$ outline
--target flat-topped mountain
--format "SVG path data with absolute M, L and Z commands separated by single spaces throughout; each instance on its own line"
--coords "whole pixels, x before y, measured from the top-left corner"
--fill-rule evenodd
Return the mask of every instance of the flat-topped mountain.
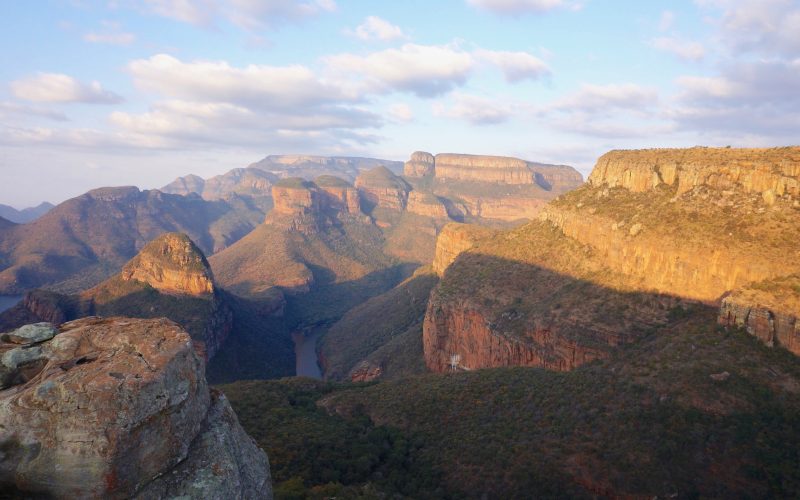
M 58 329 L 46 324 L 31 325 L 0 337 L 2 383 L 0 387 L 0 426 L 3 430 L 4 452 L 0 457 L 0 491 L 13 497 L 94 498 L 161 498 L 197 495 L 200 484 L 204 498 L 272 498 L 268 457 L 243 430 L 224 395 L 207 387 L 203 360 L 196 355 L 188 334 L 166 318 L 147 320 L 117 317 L 108 319 L 88 318 L 64 324 Z
M 0 228 L 0 293 L 17 293 L 46 285 L 58 285 L 58 289 L 72 292 L 88 288 L 115 273 L 149 241 L 166 232 L 179 231 L 186 234 L 206 253 L 210 254 L 229 245 L 250 231 L 263 217 L 262 212 L 249 207 L 239 200 L 208 202 L 197 196 L 178 196 L 154 190 L 142 191 L 134 187 L 99 188 L 63 203 L 29 224 Z
M 541 212 L 541 220 L 504 234 L 480 241 L 447 268 L 429 303 L 425 326 L 425 351 L 427 366 L 434 371 L 448 370 L 454 355 L 460 356 L 460 366 L 471 369 L 490 366 L 531 365 L 565 370 L 610 353 L 612 347 L 639 339 L 654 328 L 680 321 L 696 300 L 717 308 L 722 298 L 730 292 L 728 321 L 733 324 L 759 324 L 756 315 L 781 317 L 785 327 L 753 329 L 795 351 L 797 343 L 792 311 L 764 300 L 745 310 L 740 303 L 749 294 L 734 291 L 756 283 L 800 272 L 800 255 L 794 236 L 800 228 L 800 209 L 797 202 L 798 165 L 794 149 L 750 150 L 693 148 L 689 150 L 613 152 L 601 158 L 588 184 L 554 200 Z
M 404 164 L 404 175 L 416 190 L 428 191 L 443 200 L 451 217 L 456 220 L 473 219 L 496 219 L 509 221 L 534 218 L 547 201 L 582 184 L 583 180 L 581 174 L 571 167 L 536 163 L 510 157 L 443 153 L 436 155 L 420 151 L 413 153 L 409 161 Z

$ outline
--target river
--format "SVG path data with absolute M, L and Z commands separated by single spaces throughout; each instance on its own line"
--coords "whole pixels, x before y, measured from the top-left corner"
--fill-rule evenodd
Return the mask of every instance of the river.
M 4 311 L 12 307 L 18 303 L 23 297 L 18 295 L 0 295 L 0 312 Z
M 296 375 L 309 377 L 321 380 L 322 376 L 318 361 L 316 350 L 316 344 L 318 339 L 323 333 L 323 328 L 312 328 L 305 333 L 301 331 L 292 332 L 292 338 L 295 344 L 296 364 Z

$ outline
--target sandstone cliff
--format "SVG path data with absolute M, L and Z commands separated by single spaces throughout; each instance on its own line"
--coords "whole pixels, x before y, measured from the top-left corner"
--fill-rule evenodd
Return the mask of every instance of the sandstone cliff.
M 787 148 L 757 149 L 720 148 L 662 149 L 631 151 L 611 151 L 600 158 L 588 181 L 594 186 L 623 187 L 634 192 L 643 192 L 663 184 L 676 187 L 678 196 L 700 186 L 706 186 L 718 190 L 736 190 L 747 193 L 772 193 L 765 196 L 797 198 L 800 194 L 800 146 Z
M 683 151 L 613 152 L 601 158 L 588 184 L 553 201 L 541 212 L 541 221 L 477 245 L 448 268 L 429 305 L 425 325 L 425 352 L 427 365 L 438 372 L 447 369 L 451 354 L 460 355 L 462 368 L 524 364 L 567 370 L 588 360 L 607 355 L 612 346 L 639 338 L 641 332 L 679 319 L 695 300 L 714 306 L 730 291 L 737 290 L 723 301 L 721 322 L 746 326 L 751 333 L 773 343 L 796 349 L 795 309 L 753 295 L 751 284 L 800 272 L 800 254 L 794 236 L 800 228 L 800 213 L 794 188 L 798 178 L 795 148 L 772 150 L 709 150 L 697 148 Z M 795 300 L 798 291 L 784 287 L 786 300 Z M 513 285 L 527 275 L 527 288 Z M 452 255 L 441 258 L 444 263 L 454 259 Z
M 445 204 L 434 195 L 430 193 L 418 191 L 412 191 L 408 194 L 407 207 L 408 212 L 428 217 L 439 218 L 448 218 L 448 212 Z
M 722 300 L 720 308 L 719 323 L 728 326 L 742 327 L 769 346 L 780 346 L 800 356 L 800 283 L 800 276 L 794 275 L 763 282 L 756 283 L 734 291 Z
M 402 178 L 393 174 L 389 169 L 381 166 L 361 173 L 356 179 L 355 185 L 361 195 L 362 199 L 365 203 L 367 210 L 377 207 L 400 211 L 405 210 L 410 187 Z
M 123 318 L 87 318 L 62 325 L 60 332 L 42 325 L 31 335 L 5 335 L 0 346 L 6 383 L 0 391 L 0 426 L 6 446 L 0 461 L 0 488 L 14 496 L 37 495 L 58 498 L 159 498 L 184 495 L 195 498 L 271 498 L 269 467 L 265 453 L 243 432 L 225 397 L 208 391 L 202 361 L 195 355 L 189 335 L 169 320 L 139 320 Z
M 148 285 L 162 292 L 198 296 L 214 293 L 213 277 L 207 262 L 201 250 L 193 243 L 189 237 L 181 233 L 166 233 L 147 244 L 136 256 L 124 266 L 119 277 L 124 281 L 137 281 Z
M 489 238 L 497 234 L 497 232 L 481 226 L 455 223 L 449 223 L 442 229 L 437 238 L 435 254 L 432 266 L 434 272 L 441 277 L 444 273 L 447 267 L 454 262 L 458 255 L 474 246 L 478 241 Z
M 434 171 L 434 164 L 435 160 L 433 155 L 426 152 L 417 151 L 412 154 L 410 160 L 404 164 L 403 174 L 408 177 L 424 177 L 433 175 Z

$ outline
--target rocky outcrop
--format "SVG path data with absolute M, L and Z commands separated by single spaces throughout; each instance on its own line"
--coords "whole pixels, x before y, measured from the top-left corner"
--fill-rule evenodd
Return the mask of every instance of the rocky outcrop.
M 332 212 L 345 212 L 353 215 L 357 215 L 361 214 L 360 196 L 354 186 L 337 177 L 331 176 L 319 176 L 314 182 L 321 190 L 323 209 Z
M 546 204 L 545 200 L 529 196 L 510 195 L 502 196 L 481 196 L 459 195 L 460 205 L 467 216 L 478 218 L 511 221 L 515 221 L 523 219 L 535 219 Z
M 64 324 L 53 338 L 26 345 L 0 343 L 4 368 L 18 371 L 15 384 L 0 391 L 0 438 L 5 452 L 0 456 L 0 488 L 14 495 L 35 495 L 59 498 L 155 498 L 184 495 L 197 498 L 272 498 L 267 456 L 244 434 L 226 400 L 217 394 L 211 395 L 205 382 L 203 362 L 196 356 L 189 335 L 172 321 L 119 318 L 88 318 Z M 14 353 L 26 352 L 23 363 Z
M 379 379 L 383 373 L 382 367 L 366 360 L 363 360 L 356 365 L 349 373 L 349 377 L 352 382 L 370 382 Z
M 795 275 L 750 285 L 734 291 L 720 302 L 719 323 L 728 326 L 745 328 L 747 332 L 761 340 L 770 347 L 780 346 L 800 356 L 800 276 Z
M 408 195 L 407 206 L 406 208 L 408 212 L 424 216 L 438 218 L 448 218 L 448 212 L 445 204 L 434 195 L 430 193 L 418 191 L 411 191 Z
M 433 372 L 443 372 L 507 366 L 534 366 L 560 371 L 570 370 L 587 362 L 607 356 L 607 349 L 596 349 L 564 337 L 556 330 L 532 328 L 524 337 L 510 337 L 492 329 L 491 322 L 479 311 L 469 309 L 457 304 L 432 304 L 425 315 L 423 342 L 426 366 Z
M 120 276 L 123 281 L 129 281 L 133 280 L 144 283 L 161 292 L 197 296 L 211 294 L 215 291 L 211 270 L 201 250 L 193 243 L 189 237 L 181 233 L 167 233 L 160 236 L 149 243 L 130 261 L 123 267 Z
M 719 148 L 698 148 L 687 149 L 659 149 L 628 151 L 612 151 L 601 157 L 587 182 L 594 186 L 623 187 L 635 192 L 645 192 L 661 185 L 674 187 L 679 195 L 702 185 L 717 190 L 735 190 L 747 193 L 765 193 L 767 198 L 774 196 L 785 196 L 796 200 L 800 195 L 800 147 L 759 149 Z
M 496 231 L 481 226 L 455 223 L 449 223 L 443 227 L 437 238 L 434 260 L 432 266 L 435 273 L 440 276 L 443 276 L 446 269 L 463 252 L 473 247 L 477 241 L 496 235 Z
M 403 172 L 406 177 L 427 177 L 433 175 L 434 171 L 434 165 L 435 161 L 433 155 L 426 152 L 417 151 L 412 154 L 410 160 L 405 163 L 404 166 Z
M 409 185 L 401 178 L 395 175 L 388 169 L 384 167 L 376 167 L 376 168 L 363 172 L 356 178 L 355 185 L 361 195 L 362 200 L 365 202 L 365 208 L 369 210 L 375 207 L 379 207 L 399 211 L 406 209 L 408 194 L 411 189 Z

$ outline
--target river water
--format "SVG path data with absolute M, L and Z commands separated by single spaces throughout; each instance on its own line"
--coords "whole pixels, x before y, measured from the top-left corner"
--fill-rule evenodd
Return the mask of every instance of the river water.
M 0 295 L 0 312 L 4 311 L 12 307 L 18 303 L 22 298 L 22 296 L 16 295 Z
M 306 332 L 298 331 L 292 333 L 292 338 L 295 344 L 296 364 L 296 375 L 320 379 L 322 376 L 318 361 L 316 350 L 316 344 L 317 340 L 323 332 L 321 328 L 315 328 Z

